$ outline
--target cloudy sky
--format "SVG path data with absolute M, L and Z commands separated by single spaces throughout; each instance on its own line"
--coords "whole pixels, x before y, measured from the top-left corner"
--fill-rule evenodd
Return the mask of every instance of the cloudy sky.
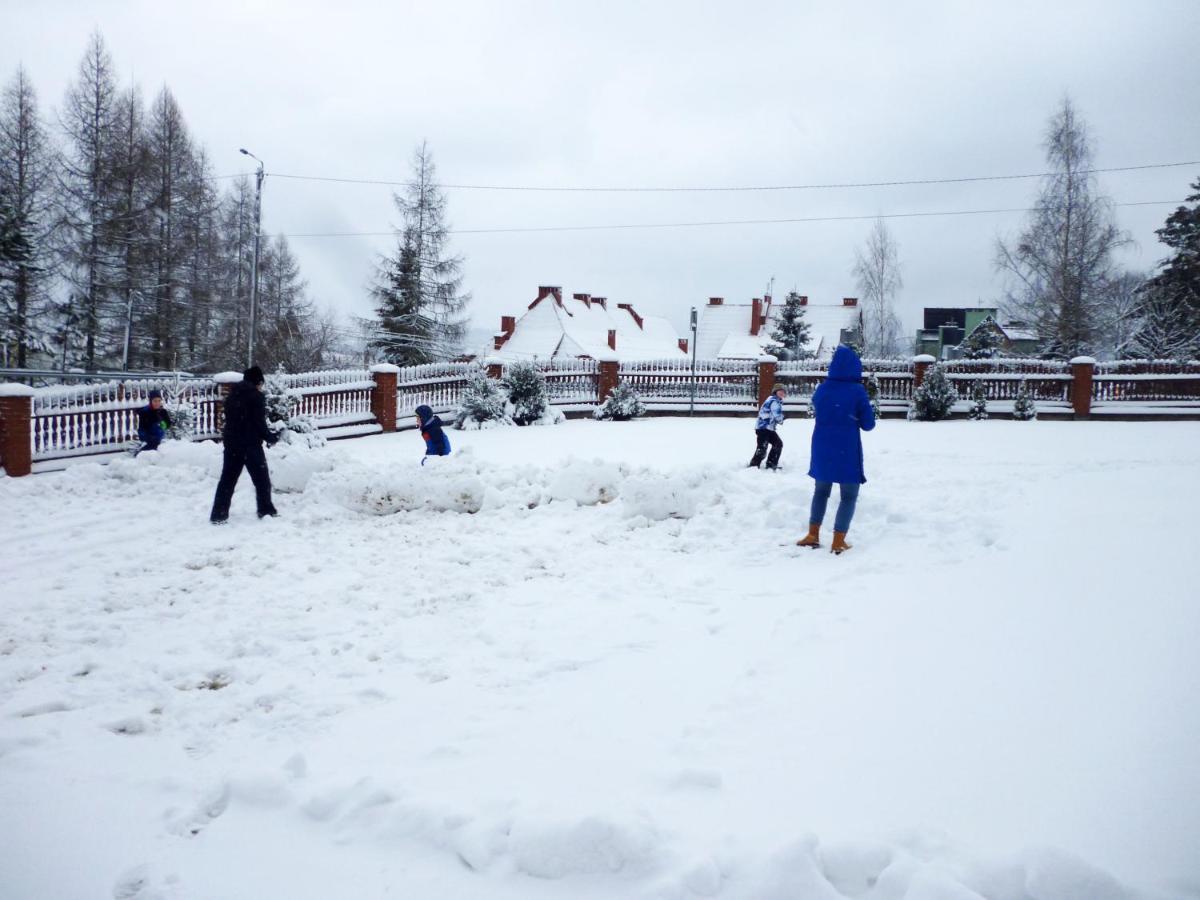
M 93 27 L 101 30 L 123 78 L 140 83 L 147 98 L 168 84 L 220 176 L 245 171 L 242 145 L 263 158 L 270 173 L 402 181 L 415 143 L 427 139 L 445 183 L 553 187 L 712 187 L 846 183 L 1043 172 L 1042 133 L 1054 108 L 1068 92 L 1093 131 L 1099 168 L 1200 160 L 1200 4 L 1194 0 L 1131 2 L 716 3 L 607 0 L 603 3 L 463 2 L 91 2 L 0 0 L 0 67 L 6 80 L 20 61 L 28 67 L 49 119 L 59 105 Z M 774 280 L 777 297 L 793 287 L 820 303 L 857 293 L 850 269 L 874 215 L 1025 208 L 1036 194 L 1036 180 L 761 192 L 580 193 L 450 190 L 450 216 L 455 229 L 680 223 L 752 219 L 866 217 L 839 221 L 700 227 L 457 235 L 476 327 L 493 330 L 501 313 L 523 310 L 541 283 L 602 295 L 669 317 L 682 329 L 690 306 L 713 294 L 745 302 Z M 1003 286 L 992 265 L 996 237 L 1019 228 L 1021 213 L 892 218 L 906 282 L 898 303 L 908 332 L 918 324 L 921 307 L 992 301 Z M 385 232 L 397 221 L 387 187 L 273 178 L 266 185 L 263 228 L 272 233 Z M 374 257 L 392 243 L 384 236 L 293 238 L 314 298 L 346 313 L 368 314 L 366 287 Z M 1182 199 L 1200 170 L 1195 166 L 1100 175 L 1102 189 L 1119 203 Z M 1171 206 L 1120 207 L 1119 221 L 1134 240 L 1125 264 L 1149 268 L 1163 255 L 1154 235 Z

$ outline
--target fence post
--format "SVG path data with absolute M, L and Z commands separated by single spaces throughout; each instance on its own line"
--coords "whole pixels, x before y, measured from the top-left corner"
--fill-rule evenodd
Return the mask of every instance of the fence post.
M 486 364 L 487 378 L 497 380 L 503 378 L 503 362 L 495 358 L 489 358 Z
M 769 354 L 758 357 L 758 371 L 757 402 L 759 409 L 770 395 L 770 390 L 776 381 L 777 358 Z
M 1090 414 L 1090 408 L 1093 389 L 1094 371 L 1096 359 L 1086 356 L 1078 356 L 1070 360 L 1072 379 L 1070 394 L 1075 419 L 1088 418 Z
M 24 385 L 15 383 L 0 384 L 0 458 L 8 475 L 12 477 L 25 476 L 31 474 L 32 456 L 32 407 L 33 389 Z
M 617 386 L 619 378 L 619 361 L 615 354 L 598 357 L 599 367 L 599 372 L 597 384 L 598 392 L 597 403 L 603 403 Z
M 913 385 L 913 391 L 920 387 L 924 380 L 927 369 L 937 361 L 934 356 L 927 354 L 921 354 L 913 357 L 914 366 Z
M 397 386 L 399 367 L 392 364 L 382 363 L 371 366 L 370 370 L 374 384 L 371 393 L 371 412 L 384 432 L 395 432 L 397 423 Z

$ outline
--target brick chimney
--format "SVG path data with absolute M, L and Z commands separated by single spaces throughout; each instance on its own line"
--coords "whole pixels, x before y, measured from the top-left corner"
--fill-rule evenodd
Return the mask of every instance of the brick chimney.
M 724 300 L 720 297 L 710 297 L 707 305 L 714 306 L 718 306 L 723 305 Z
M 607 297 L 592 297 L 591 302 L 607 310 Z
M 616 350 L 617 336 L 616 330 L 611 329 L 607 331 L 608 339 L 608 345 L 611 350 Z
M 679 348 L 684 354 L 688 353 L 689 349 L 689 339 L 685 338 L 678 338 L 678 344 Z
M 531 303 L 529 308 L 532 309 L 537 303 L 546 298 L 552 296 L 558 305 L 562 306 L 562 292 L 560 286 L 539 286 L 537 298 Z
M 591 303 L 591 298 L 590 294 L 584 293 L 576 293 L 572 295 L 573 299 L 581 301 L 590 309 Z
M 515 316 L 501 316 L 501 331 L 509 335 L 511 335 L 515 330 Z
M 843 298 L 843 306 L 848 307 L 856 307 L 858 302 L 857 298 L 851 297 Z
M 752 313 L 750 331 L 751 336 L 758 336 L 762 322 L 762 310 L 763 300 L 755 297 L 752 301 Z
M 643 319 L 634 309 L 632 305 L 628 303 L 619 303 L 617 308 L 627 310 L 638 326 L 639 330 L 643 329 Z
M 800 295 L 799 301 L 801 306 L 808 306 L 808 295 Z

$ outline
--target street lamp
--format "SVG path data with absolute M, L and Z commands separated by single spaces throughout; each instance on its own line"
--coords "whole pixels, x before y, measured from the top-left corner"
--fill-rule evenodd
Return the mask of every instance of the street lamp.
M 691 386 L 690 397 L 689 416 L 694 416 L 694 412 L 696 389 L 696 364 L 697 342 L 698 314 L 696 307 L 692 307 L 690 314 L 690 325 L 692 337 L 691 342 Z
M 248 156 L 257 161 L 255 210 L 256 226 L 254 239 L 253 270 L 251 288 L 249 334 L 247 364 L 248 368 L 253 366 L 256 341 L 257 307 L 257 297 L 259 277 L 259 265 L 261 222 L 261 204 L 262 188 L 265 175 L 263 162 L 257 157 L 244 148 L 240 148 L 241 154 Z

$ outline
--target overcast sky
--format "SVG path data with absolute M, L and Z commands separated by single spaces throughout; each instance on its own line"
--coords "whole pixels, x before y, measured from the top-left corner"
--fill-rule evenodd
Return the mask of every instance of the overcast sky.
M 946 178 L 1044 171 L 1041 135 L 1056 104 L 1068 92 L 1092 130 L 1100 168 L 1200 160 L 1200 2 L 836 3 L 560 2 L 307 3 L 257 0 L 223 3 L 0 0 L 0 69 L 6 81 L 23 61 L 52 120 L 94 27 L 102 32 L 122 77 L 140 83 L 147 101 L 168 84 L 220 175 L 245 171 L 242 145 L 265 160 L 268 172 L 393 180 L 405 179 L 413 145 L 426 138 L 446 183 L 552 186 L 735 186 Z M 794 287 L 817 303 L 857 294 L 850 267 L 871 221 L 833 222 L 588 232 L 457 235 L 476 327 L 495 329 L 501 314 L 522 311 L 542 283 L 605 296 L 672 319 L 682 331 L 689 307 L 714 294 L 745 303 L 774 277 L 776 297 Z M 1035 180 L 985 183 L 757 193 L 646 194 L 450 192 L 451 226 L 461 229 L 843 216 L 1026 207 L 1037 193 Z M 1022 214 L 892 219 L 906 282 L 898 302 L 907 333 L 917 326 L 921 307 L 993 301 L 1003 285 L 992 264 L 996 237 L 1019 229 Z M 275 233 L 387 231 L 397 221 L 388 188 L 267 178 L 263 230 Z M 393 243 L 384 237 L 296 238 L 292 242 L 316 300 L 347 313 L 368 314 L 366 287 L 374 257 Z M 1181 200 L 1200 169 L 1194 167 L 1100 176 L 1101 187 L 1116 201 Z M 1153 233 L 1172 207 L 1121 207 L 1118 220 L 1136 242 L 1124 259 L 1131 267 L 1152 267 L 1164 254 Z

